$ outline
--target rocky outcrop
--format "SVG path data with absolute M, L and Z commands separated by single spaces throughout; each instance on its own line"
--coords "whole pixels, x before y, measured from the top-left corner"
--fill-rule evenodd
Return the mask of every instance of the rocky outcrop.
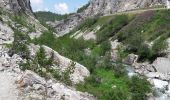
M 43 99 L 48 100 L 71 100 L 95 100 L 95 98 L 91 95 L 90 94 L 77 91 L 73 88 L 65 86 L 64 84 L 57 82 L 51 79 L 50 80 L 46 80 L 43 78 L 42 78 L 35 73 L 31 71 L 28 70 L 23 73 L 23 74 L 19 76 L 16 82 L 19 88 L 23 90 L 25 94 L 24 99 L 25 97 L 25 100 L 33 99 L 38 100 L 36 99 L 41 100 Z
M 57 31 L 59 36 L 62 36 L 66 34 L 67 33 L 68 33 L 79 24 L 82 23 L 80 22 L 84 20 L 84 16 L 81 15 L 83 14 L 74 14 L 72 15 L 66 19 L 61 21 L 57 21 L 53 23 L 54 22 L 48 22 L 46 23 L 56 29 L 56 31 Z
M 2 9 L 17 13 L 22 12 L 33 15 L 32 13 L 32 9 L 30 5 L 30 0 L 0 0 L 0 9 Z
M 73 61 L 63 56 L 62 56 L 57 52 L 46 46 L 43 46 L 44 50 L 45 48 L 46 56 L 49 57 L 50 57 L 51 54 L 54 53 L 54 63 L 55 61 L 57 65 L 55 65 L 56 68 L 62 71 L 66 70 L 69 66 L 70 68 L 70 66 Z M 75 65 L 74 73 L 70 75 L 70 78 L 74 84 L 84 81 L 84 78 L 88 77 L 90 74 L 90 73 L 87 69 L 87 68 L 80 64 L 76 62 L 75 63 L 74 61 Z M 35 57 L 37 51 L 39 50 L 40 46 L 32 44 L 29 46 L 29 48 L 31 52 L 31 57 Z

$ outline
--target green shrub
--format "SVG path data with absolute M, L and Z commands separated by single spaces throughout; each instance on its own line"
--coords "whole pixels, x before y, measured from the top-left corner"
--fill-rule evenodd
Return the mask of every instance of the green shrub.
M 151 92 L 151 87 L 150 89 L 151 86 L 149 82 L 147 81 L 145 80 L 147 79 L 136 77 L 138 76 L 133 76 L 130 82 L 129 87 L 130 85 L 130 90 L 132 93 L 132 100 L 146 100 L 147 99 L 147 95 L 146 94 Z
M 26 34 L 24 34 L 17 30 L 15 30 L 14 33 L 14 41 L 12 45 L 12 49 L 10 50 L 10 54 L 13 55 L 14 54 L 18 54 L 22 57 L 25 58 L 29 58 L 29 54 L 30 54 L 29 50 L 27 46 L 29 43 L 30 39 L 28 35 Z
M 168 47 L 168 45 L 166 41 L 166 38 L 168 37 L 160 37 L 159 39 L 155 40 L 152 47 L 153 55 L 161 56 L 165 55 L 165 51 Z

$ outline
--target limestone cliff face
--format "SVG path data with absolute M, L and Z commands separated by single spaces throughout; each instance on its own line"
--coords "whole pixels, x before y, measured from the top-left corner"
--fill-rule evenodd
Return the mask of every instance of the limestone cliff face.
M 71 16 L 67 19 L 60 22 L 55 23 L 51 22 L 50 22 L 49 26 L 50 25 L 55 28 L 58 33 L 59 36 L 62 36 L 67 33 L 78 25 L 81 21 L 87 17 L 89 17 L 97 15 L 104 15 L 113 14 L 117 12 L 121 12 L 131 10 L 143 8 L 154 7 L 154 6 L 163 5 L 165 6 L 167 4 L 165 4 L 167 0 L 90 0 L 89 5 L 84 11 L 78 14 L 76 14 Z
M 165 5 L 166 0 L 91 0 L 90 3 L 89 7 L 85 10 L 84 14 L 88 16 L 90 16 L 98 14 L 102 15 L 113 14 L 111 13 L 126 11 L 136 9 L 142 8 L 146 8 L 160 5 Z
M 6 10 L 10 11 L 15 13 L 24 12 L 28 14 L 32 14 L 32 9 L 30 5 L 30 0 L 0 0 L 0 8 Z

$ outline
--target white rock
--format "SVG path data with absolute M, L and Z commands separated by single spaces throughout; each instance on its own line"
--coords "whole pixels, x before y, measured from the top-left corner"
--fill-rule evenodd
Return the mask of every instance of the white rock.
M 170 59 L 168 58 L 158 57 L 160 58 L 157 58 L 153 63 L 154 68 L 155 67 L 158 72 L 166 74 L 170 72 Z
M 35 73 L 29 70 L 26 70 L 25 73 L 24 72 L 22 76 L 18 78 L 17 83 L 20 87 L 24 87 L 31 86 L 34 84 L 43 84 L 41 85 L 46 84 L 45 80 L 39 76 Z
M 54 53 L 54 62 L 58 63 L 58 65 L 56 65 L 57 69 L 59 68 L 59 70 L 63 71 L 67 69 L 73 61 L 63 56 L 62 56 L 57 52 L 46 46 L 43 46 L 44 50 L 45 48 L 46 56 L 49 57 L 50 57 L 51 54 Z M 75 61 L 75 66 L 74 66 L 75 68 L 74 73 L 69 76 L 72 78 L 70 78 L 73 82 L 74 83 L 76 84 L 85 80 L 83 79 L 87 77 L 91 74 L 90 73 L 87 69 L 87 68 L 80 64 L 76 62 Z M 29 47 L 30 53 L 31 51 L 31 56 L 33 57 L 35 56 L 37 51 L 39 50 L 40 46 L 38 46 L 31 44 Z
M 153 85 L 157 88 L 161 89 L 165 88 L 168 84 L 168 82 L 167 81 L 163 81 L 158 79 L 152 79 L 153 83 Z
M 52 88 L 56 91 L 60 98 L 61 100 L 61 97 L 65 99 L 63 100 L 94 100 L 94 98 L 88 94 L 83 93 L 81 92 L 75 91 L 69 88 L 68 88 L 65 86 L 59 83 L 57 83 L 53 85 Z

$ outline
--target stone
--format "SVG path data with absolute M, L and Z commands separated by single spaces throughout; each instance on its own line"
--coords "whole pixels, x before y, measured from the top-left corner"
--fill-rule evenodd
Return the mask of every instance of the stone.
M 137 62 L 138 58 L 138 55 L 132 54 L 130 54 L 122 61 L 126 64 L 132 65 Z
M 60 99 L 63 98 L 65 100 L 71 100 L 69 99 L 76 100 L 94 100 L 96 99 L 92 96 L 88 94 L 77 91 L 73 91 L 72 89 L 65 86 L 59 83 L 57 83 L 52 86 L 52 87 L 57 94 L 58 94 Z
M 24 74 L 23 72 L 23 75 L 18 78 L 18 80 L 16 80 L 16 85 L 17 83 L 19 87 L 23 87 L 32 86 L 34 84 L 42 84 L 42 85 L 46 84 L 45 80 L 39 76 L 35 73 L 29 70 L 26 70 Z
M 117 41 L 119 40 L 113 40 L 115 41 L 111 41 L 111 48 L 112 50 L 116 50 L 120 44 L 121 43 Z
M 146 74 L 145 73 L 146 77 L 151 78 L 156 78 L 161 80 L 168 81 L 170 80 L 170 76 L 166 74 L 164 74 L 157 72 L 150 72 Z
M 165 74 L 168 74 L 170 71 L 170 59 L 169 58 L 159 57 L 153 62 L 152 66 L 153 65 L 157 71 L 158 72 Z
M 163 81 L 158 79 L 153 79 L 149 80 L 153 82 L 150 83 L 153 83 L 154 87 L 157 88 L 162 89 L 166 87 L 167 85 L 168 87 L 168 82 L 167 81 Z
M 40 91 L 38 90 L 42 90 L 45 91 L 45 87 L 43 85 L 39 84 L 33 84 L 33 87 L 34 89 Z

